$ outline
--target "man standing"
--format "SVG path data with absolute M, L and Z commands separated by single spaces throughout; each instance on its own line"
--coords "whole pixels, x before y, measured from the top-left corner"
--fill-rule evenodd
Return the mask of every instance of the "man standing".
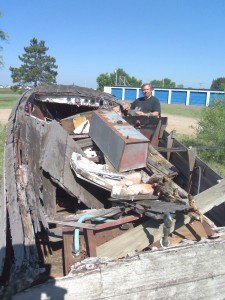
M 143 84 L 141 87 L 144 97 L 140 97 L 130 104 L 125 104 L 123 107 L 124 109 L 129 110 L 131 110 L 127 112 L 132 114 L 132 110 L 134 110 L 136 115 L 145 116 L 147 116 L 160 117 L 161 113 L 161 108 L 159 100 L 156 97 L 152 96 L 152 88 L 150 84 Z

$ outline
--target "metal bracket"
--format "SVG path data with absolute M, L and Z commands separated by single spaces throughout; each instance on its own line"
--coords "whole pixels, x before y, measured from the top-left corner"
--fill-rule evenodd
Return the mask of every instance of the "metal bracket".
M 196 148 L 188 148 L 187 155 L 188 153 L 188 168 L 189 166 L 188 175 L 188 191 L 190 191 L 191 186 L 192 176 L 195 164 L 197 153 Z

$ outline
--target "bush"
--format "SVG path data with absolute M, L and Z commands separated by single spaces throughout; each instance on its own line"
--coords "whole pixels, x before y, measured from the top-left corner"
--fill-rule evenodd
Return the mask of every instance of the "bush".
M 201 155 L 202 159 L 212 160 L 216 162 L 225 163 L 225 98 L 220 100 L 215 100 L 212 106 L 205 108 L 202 112 L 200 119 L 197 130 L 197 139 L 199 143 L 208 146 L 215 146 L 224 147 L 218 150 L 208 151 L 204 151 Z

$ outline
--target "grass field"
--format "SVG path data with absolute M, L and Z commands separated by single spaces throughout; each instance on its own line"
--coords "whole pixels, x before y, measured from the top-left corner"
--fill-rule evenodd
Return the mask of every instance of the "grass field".
M 17 95 L 5 96 L 1 94 L 0 95 L 0 109 L 7 109 L 5 108 L 9 109 L 13 107 L 20 95 Z
M 16 91 L 11 90 L 13 89 L 9 89 L 3 88 L 5 89 L 0 89 L 0 109 L 9 109 L 13 107 L 17 100 L 17 99 L 22 95 L 20 94 L 24 92 L 22 90 Z
M 13 94 L 16 95 L 14 94 L 18 95 L 21 94 L 21 90 L 17 90 L 15 91 L 9 88 L 1 88 L 0 90 L 0 94 Z
M 161 104 L 161 107 L 162 113 L 174 115 L 177 115 L 186 117 L 190 117 L 198 119 L 200 118 L 202 110 L 204 109 L 204 107 L 190 106 L 181 105 L 167 104 Z

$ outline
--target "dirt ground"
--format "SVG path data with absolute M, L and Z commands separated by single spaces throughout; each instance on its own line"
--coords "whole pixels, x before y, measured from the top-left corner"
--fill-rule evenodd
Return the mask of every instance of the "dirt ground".
M 7 123 L 11 110 L 12 109 L 0 109 L 0 123 L 4 124 Z
M 197 120 L 194 118 L 179 116 L 175 115 L 171 115 L 163 114 L 163 117 L 168 117 L 168 121 L 167 130 L 169 132 L 175 129 L 177 133 L 182 134 L 190 135 L 194 135 L 195 133 L 195 129 L 197 126 Z
M 168 122 L 167 131 L 169 131 L 169 132 L 174 129 L 175 129 L 177 133 L 183 134 L 192 135 L 196 132 L 195 131 L 192 127 L 196 127 L 197 126 L 197 122 L 196 119 L 187 117 L 180 116 L 170 115 L 163 114 L 164 117 L 168 117 Z M 0 123 L 4 123 L 3 124 L 7 123 L 7 121 L 11 111 L 10 109 L 0 109 Z

